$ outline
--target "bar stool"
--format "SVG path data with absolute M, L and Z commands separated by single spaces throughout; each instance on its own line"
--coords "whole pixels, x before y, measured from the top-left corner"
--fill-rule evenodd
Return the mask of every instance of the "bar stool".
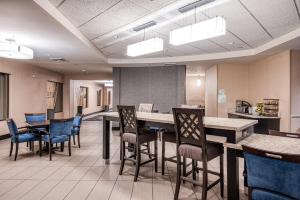
M 119 115 L 121 131 L 121 162 L 119 174 L 122 175 L 123 170 L 124 166 L 126 160 L 132 161 L 136 166 L 134 180 L 136 183 L 139 173 L 140 166 L 141 166 L 150 162 L 155 161 L 155 172 L 157 172 L 157 134 L 155 134 L 143 131 L 138 127 L 138 123 L 136 115 L 135 106 L 123 106 L 117 105 Z M 154 154 L 149 153 L 147 152 L 141 151 L 141 145 L 145 143 L 149 143 L 154 141 Z M 126 149 L 132 149 L 127 146 L 126 148 L 126 143 L 134 145 L 134 154 L 130 156 L 126 157 Z M 145 154 L 149 156 L 153 156 L 154 157 L 141 163 L 141 154 Z
M 220 183 L 221 191 L 221 196 L 223 197 L 224 190 L 223 156 L 224 150 L 222 144 L 210 143 L 206 141 L 206 136 L 203 121 L 204 112 L 200 109 L 173 108 L 173 113 L 175 125 L 177 148 L 177 174 L 175 194 L 174 199 L 177 200 L 179 195 L 181 182 L 182 180 L 193 183 L 195 185 L 202 185 L 202 200 L 206 200 L 207 196 L 207 191 L 212 188 L 217 184 Z M 193 165 L 192 175 L 193 174 L 192 178 L 188 178 L 188 175 L 181 175 L 181 166 L 182 168 L 181 159 L 182 157 L 192 159 Z M 209 161 L 220 156 L 220 172 L 208 170 L 208 161 Z M 208 173 L 215 175 L 219 177 L 217 180 L 210 184 L 208 184 Z M 196 170 L 202 171 L 203 179 L 202 183 L 196 180 Z M 202 168 L 197 167 L 196 164 L 198 161 L 202 161 Z

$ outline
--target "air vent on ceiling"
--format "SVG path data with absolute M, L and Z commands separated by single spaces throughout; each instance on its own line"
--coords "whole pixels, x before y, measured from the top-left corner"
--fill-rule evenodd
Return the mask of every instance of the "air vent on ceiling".
M 150 21 L 146 23 L 133 28 L 133 30 L 137 32 L 145 29 L 155 25 L 158 24 L 154 21 Z
M 63 58 L 55 57 L 49 59 L 55 62 L 66 62 L 68 61 Z
M 188 11 L 192 10 L 198 7 L 200 7 L 213 2 L 217 0 L 200 0 L 195 2 L 194 2 L 182 7 L 178 9 L 179 12 L 184 13 Z

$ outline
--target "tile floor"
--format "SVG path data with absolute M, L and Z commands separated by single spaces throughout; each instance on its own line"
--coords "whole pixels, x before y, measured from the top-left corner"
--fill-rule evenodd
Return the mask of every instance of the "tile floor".
M 38 199 L 57 200 L 63 199 L 78 200 L 86 199 L 91 200 L 115 200 L 164 200 L 173 199 L 175 185 L 176 169 L 176 165 L 172 163 L 167 163 L 166 172 L 165 176 L 154 172 L 153 164 L 151 163 L 141 168 L 139 181 L 134 184 L 133 179 L 134 168 L 130 163 L 126 164 L 123 176 L 118 175 L 120 161 L 119 160 L 119 138 L 117 132 L 113 134 L 111 144 L 111 158 L 110 165 L 106 165 L 102 159 L 102 121 L 84 121 L 81 132 L 82 148 L 72 146 L 72 157 L 67 156 L 67 147 L 63 153 L 59 152 L 53 156 L 53 161 L 49 161 L 48 154 L 41 157 L 30 152 L 25 144 L 20 145 L 20 153 L 17 162 L 8 157 L 9 149 L 9 140 L 0 141 L 0 200 L 14 200 L 18 199 L 23 200 L 27 199 L 32 200 Z M 180 193 L 180 199 L 201 199 L 201 187 L 193 188 L 192 184 L 183 184 Z M 219 194 L 219 186 L 217 185 L 208 193 L 208 199 L 222 199 Z M 172 156 L 175 151 L 175 146 L 168 143 L 166 153 Z M 212 169 L 218 170 L 218 160 L 212 160 L 208 166 Z M 244 162 L 240 159 L 241 170 Z M 212 181 L 215 177 L 209 177 Z M 242 194 L 242 200 L 246 197 Z M 159 173 L 161 168 L 159 167 Z

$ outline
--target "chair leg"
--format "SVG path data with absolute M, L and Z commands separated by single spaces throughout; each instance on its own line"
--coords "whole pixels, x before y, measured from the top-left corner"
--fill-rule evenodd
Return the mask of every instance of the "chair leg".
M 78 133 L 77 138 L 78 142 L 78 146 L 80 149 L 80 133 Z
M 60 149 L 62 153 L 64 150 L 64 142 L 61 142 Z
M 31 149 L 33 153 L 34 151 L 34 141 L 32 141 L 31 144 Z
M 10 152 L 9 157 L 11 157 L 13 149 L 13 142 L 11 142 L 10 148 Z
M 27 142 L 29 143 L 29 149 L 31 152 L 32 148 L 32 142 L 31 141 Z
M 121 165 L 120 166 L 119 175 L 122 175 L 123 170 L 125 162 L 125 158 L 124 160 L 125 154 L 125 142 L 121 141 L 121 148 L 120 146 L 121 152 Z
M 207 198 L 207 180 L 208 182 L 207 178 L 208 180 L 207 163 L 203 162 L 203 174 L 202 172 L 203 176 L 202 191 L 202 200 L 206 200 Z
M 15 156 L 14 160 L 16 161 L 18 154 L 19 143 L 17 141 L 16 144 Z
M 52 144 L 50 140 L 49 143 L 49 160 L 52 161 Z
M 154 147 L 155 161 L 155 171 L 157 174 L 158 166 L 158 155 L 157 150 L 158 152 L 157 144 L 157 140 L 154 141 L 154 145 L 155 149 Z
M 75 146 L 76 144 L 75 139 L 75 135 L 73 135 L 73 142 Z
M 68 147 L 69 155 L 70 157 L 71 155 L 71 139 L 69 135 Z
M 176 185 L 174 197 L 174 200 L 178 200 L 179 193 L 180 189 L 181 181 L 181 158 L 178 154 L 177 157 L 177 172 Z
M 182 163 L 183 167 L 182 172 L 183 176 L 186 177 L 187 172 L 186 174 L 187 168 L 187 161 L 185 157 L 183 157 L 183 162 Z M 184 183 L 185 183 L 184 179 L 183 182 Z
M 198 161 L 192 160 L 192 172 L 193 180 L 196 180 L 196 162 Z
M 224 196 L 224 168 L 223 161 L 224 159 L 222 154 L 220 157 L 220 186 L 221 188 L 220 187 L 221 194 L 222 199 Z
M 136 168 L 135 173 L 134 182 L 136 182 L 139 174 L 140 163 L 141 159 L 140 146 L 140 144 L 136 144 Z
M 162 175 L 164 175 L 165 169 L 165 142 L 163 138 L 162 141 L 162 154 L 161 163 L 162 171 Z
M 147 150 L 148 154 L 152 153 L 151 152 L 150 146 L 150 142 L 147 142 Z M 152 160 L 152 156 L 151 155 L 148 155 L 150 160 L 151 158 Z
M 39 154 L 41 158 L 42 155 L 42 142 L 40 137 L 39 142 Z

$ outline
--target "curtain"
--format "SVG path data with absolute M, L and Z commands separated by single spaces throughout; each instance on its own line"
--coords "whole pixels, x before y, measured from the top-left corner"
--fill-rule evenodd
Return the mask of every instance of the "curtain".
M 4 120 L 8 118 L 9 116 L 9 75 L 7 74 L 0 73 L 0 120 Z

